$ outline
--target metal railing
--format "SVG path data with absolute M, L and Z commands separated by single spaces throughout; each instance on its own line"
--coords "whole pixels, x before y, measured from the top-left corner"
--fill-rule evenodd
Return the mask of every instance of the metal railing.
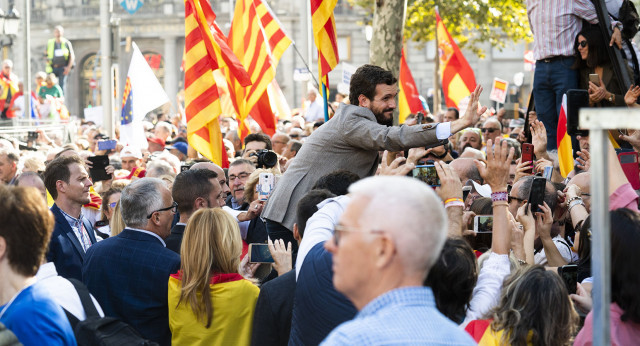
M 584 108 L 580 110 L 579 127 L 589 130 L 591 164 L 592 222 L 592 257 L 591 261 L 593 278 L 593 288 L 592 292 L 593 302 L 593 345 L 610 345 L 611 264 L 609 197 L 609 183 L 608 160 L 615 160 L 615 157 L 608 157 L 609 136 L 607 130 L 616 129 L 640 129 L 640 110 L 613 108 Z

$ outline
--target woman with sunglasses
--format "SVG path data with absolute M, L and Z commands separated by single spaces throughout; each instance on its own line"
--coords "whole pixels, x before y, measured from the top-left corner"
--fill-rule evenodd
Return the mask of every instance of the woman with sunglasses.
M 110 223 L 112 219 L 116 205 L 120 198 L 122 190 L 122 187 L 112 187 L 108 190 L 102 194 L 101 220 L 97 222 L 95 226 L 97 227 L 98 231 L 111 237 L 111 230 Z
M 573 67 L 579 69 L 579 88 L 588 90 L 589 94 L 589 104 L 593 107 L 622 107 L 626 106 L 624 98 L 626 90 L 620 89 L 620 84 L 617 79 L 607 52 L 605 43 L 600 32 L 597 28 L 585 27 L 578 34 L 575 40 L 574 49 L 574 53 L 577 59 Z M 599 82 L 590 79 L 590 75 L 597 75 Z M 632 77 L 633 71 L 628 71 Z M 623 68 L 629 68 L 626 64 Z

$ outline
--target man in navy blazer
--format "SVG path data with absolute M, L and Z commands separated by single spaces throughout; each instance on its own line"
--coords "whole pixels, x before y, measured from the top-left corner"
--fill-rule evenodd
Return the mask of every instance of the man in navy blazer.
M 171 193 L 162 180 L 154 178 L 143 178 L 128 185 L 122 192 L 120 201 L 122 217 L 126 227 L 119 235 L 104 240 L 89 249 L 82 269 L 83 281 L 102 307 L 105 315 L 118 318 L 134 327 L 143 337 L 163 345 L 170 345 L 171 339 L 168 318 L 168 282 L 170 274 L 178 272 L 180 265 L 180 256 L 166 247 L 164 240 L 169 236 L 172 221 L 178 205 L 173 202 Z
M 90 202 L 89 189 L 92 185 L 82 159 L 75 155 L 56 158 L 50 162 L 44 173 L 46 188 L 56 203 L 50 208 L 55 218 L 55 227 L 50 242 L 46 257 L 48 262 L 53 262 L 59 275 L 66 278 L 82 279 L 81 271 L 86 252 L 96 241 L 94 229 L 91 224 L 81 213 L 83 205 Z

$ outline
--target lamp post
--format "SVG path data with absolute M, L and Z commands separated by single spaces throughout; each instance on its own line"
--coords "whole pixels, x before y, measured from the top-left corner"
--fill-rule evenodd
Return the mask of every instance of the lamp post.
M 21 19 L 17 10 L 10 4 L 10 9 L 8 13 L 6 13 L 0 8 L 0 35 L 2 35 L 2 41 L 1 39 L 0 44 L 2 47 L 2 58 L 3 60 L 8 58 L 8 53 L 9 47 L 13 46 L 13 37 L 17 35 L 18 33 Z M 8 38 L 8 42 L 5 41 L 5 37 Z

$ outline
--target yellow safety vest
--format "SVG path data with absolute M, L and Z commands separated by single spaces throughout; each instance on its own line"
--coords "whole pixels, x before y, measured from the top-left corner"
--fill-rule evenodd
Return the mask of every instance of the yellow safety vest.
M 52 63 L 54 57 L 55 43 L 55 38 L 53 39 L 48 40 L 47 51 L 47 55 L 48 63 L 46 67 L 46 71 L 47 73 L 51 73 L 53 72 Z M 61 50 L 62 48 L 64 58 L 68 61 L 69 56 L 70 52 L 66 43 L 66 40 L 63 38 L 61 38 Z

